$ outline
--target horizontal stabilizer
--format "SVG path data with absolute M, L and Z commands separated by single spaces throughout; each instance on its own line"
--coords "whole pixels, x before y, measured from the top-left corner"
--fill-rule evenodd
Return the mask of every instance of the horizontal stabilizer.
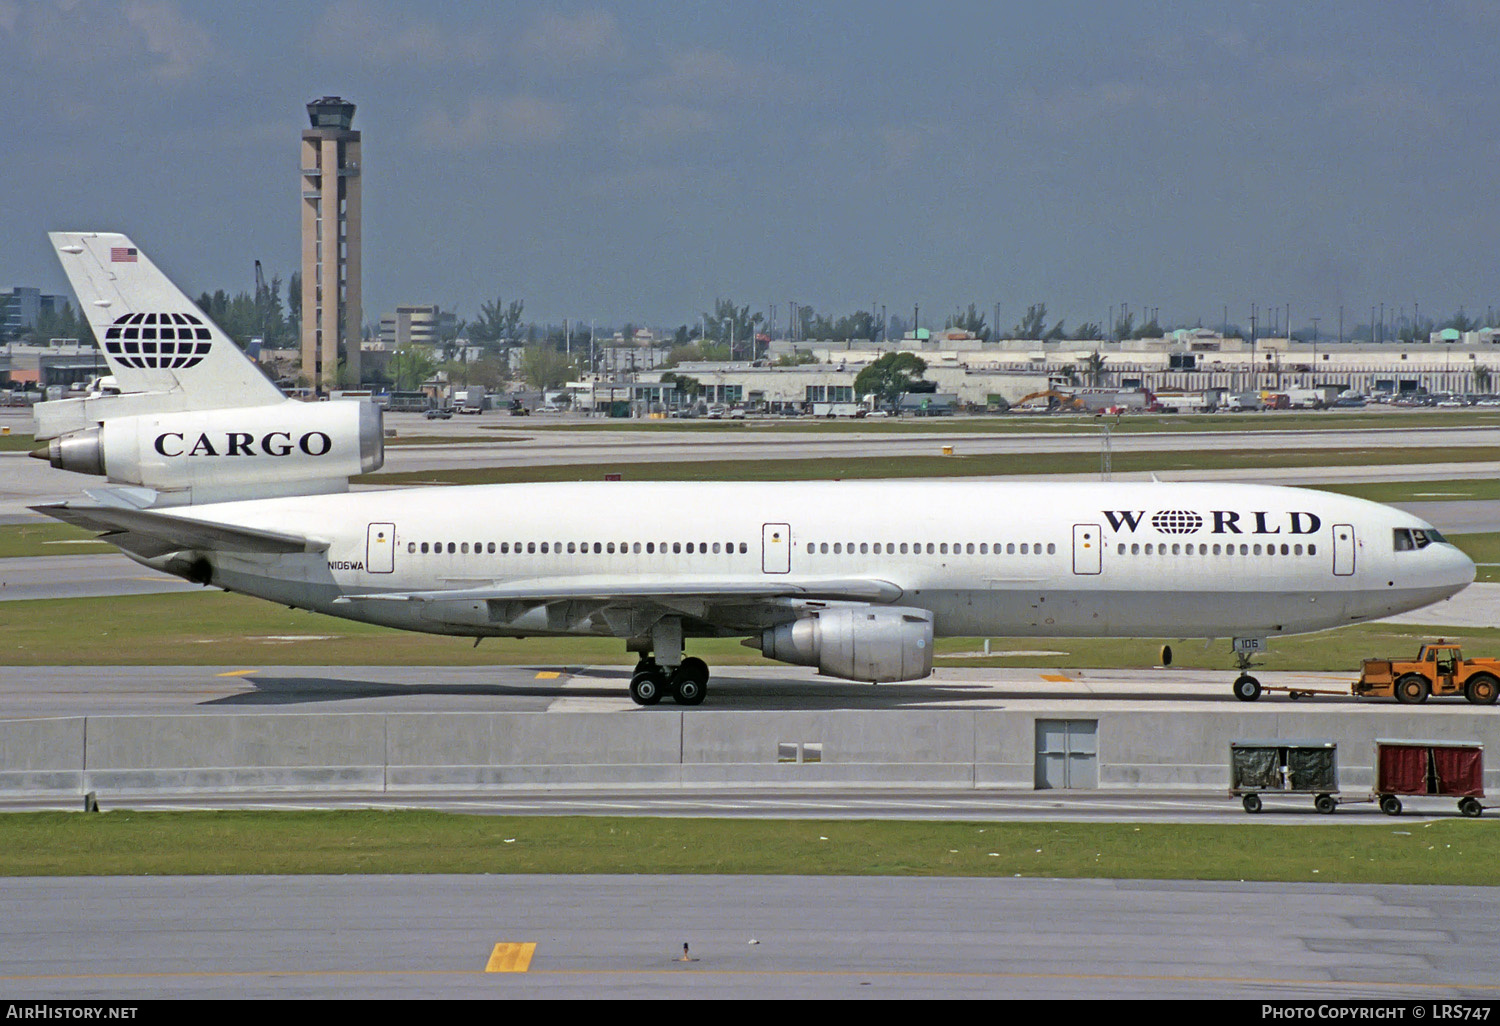
M 120 534 L 144 536 L 160 544 L 152 546 L 160 551 L 187 550 L 270 553 L 297 553 L 325 551 L 329 542 L 282 533 L 179 516 L 161 512 L 112 506 L 80 506 L 64 503 L 31 507 L 35 511 L 73 525 L 111 535 Z M 121 547 L 136 548 L 123 543 Z

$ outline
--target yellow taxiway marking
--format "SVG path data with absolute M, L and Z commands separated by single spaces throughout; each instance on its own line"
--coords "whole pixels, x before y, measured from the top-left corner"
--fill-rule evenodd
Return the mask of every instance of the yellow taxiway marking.
M 555 679 L 561 676 L 561 672 L 549 671 L 537 672 L 535 679 Z
M 500 942 L 496 944 L 485 968 L 485 972 L 527 972 L 536 947 L 535 943 Z
M 1052 682 L 1072 682 L 1069 676 L 1057 674 L 1040 674 L 1042 680 Z
M 259 671 L 255 669 L 242 670 L 232 671 L 216 674 L 216 677 L 237 677 L 249 675 Z

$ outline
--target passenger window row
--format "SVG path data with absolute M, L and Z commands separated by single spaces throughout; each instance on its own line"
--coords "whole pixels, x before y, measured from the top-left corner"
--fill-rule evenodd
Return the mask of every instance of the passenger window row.
M 618 542 L 479 542 L 460 542 L 420 542 L 410 541 L 407 546 L 408 553 L 433 554 L 517 554 L 665 554 L 669 552 L 673 554 L 747 554 L 749 545 L 745 542 Z
M 806 554 L 903 554 L 946 554 L 990 555 L 992 547 L 994 555 L 1035 555 L 1056 553 L 1056 543 L 994 543 L 993 547 L 988 543 L 931 543 L 907 543 L 874 543 L 810 542 L 806 544 Z
M 1172 543 L 1169 548 L 1168 543 L 1129 543 L 1120 543 L 1116 546 L 1118 555 L 1245 555 L 1278 555 L 1278 546 L 1272 542 L 1264 545 L 1259 543 L 1217 544 L 1210 545 L 1206 543 L 1193 544 Z M 1304 554 L 1304 544 L 1280 543 L 1279 554 L 1300 556 Z M 1307 544 L 1305 548 L 1305 555 L 1317 555 L 1316 544 Z

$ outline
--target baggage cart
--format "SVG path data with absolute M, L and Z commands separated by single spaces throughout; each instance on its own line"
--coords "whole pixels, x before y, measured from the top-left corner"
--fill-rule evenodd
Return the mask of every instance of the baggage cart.
M 1241 797 L 1246 813 L 1258 813 L 1262 807 L 1262 794 L 1309 794 L 1314 796 L 1314 807 L 1320 813 L 1331 814 L 1338 805 L 1337 743 L 1330 740 L 1269 739 L 1265 740 L 1236 740 L 1230 744 L 1231 795 Z
M 1377 781 L 1372 796 L 1378 803 L 1382 812 L 1392 816 L 1401 814 L 1403 807 L 1400 796 L 1456 796 L 1459 812 L 1468 817 L 1480 817 L 1484 807 L 1479 800 L 1483 796 L 1483 744 L 1478 742 L 1432 741 L 1400 739 L 1376 739 Z

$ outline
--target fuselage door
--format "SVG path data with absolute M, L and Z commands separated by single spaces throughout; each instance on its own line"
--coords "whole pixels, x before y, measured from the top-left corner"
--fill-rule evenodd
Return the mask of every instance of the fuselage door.
M 1075 525 L 1073 529 L 1073 573 L 1083 575 L 1096 575 L 1102 573 L 1102 531 L 1099 525 Z
M 790 527 L 786 524 L 764 524 L 762 538 L 763 573 L 790 573 L 791 550 Z
M 1351 524 L 1335 524 L 1333 528 L 1333 574 L 1341 576 L 1354 575 L 1356 563 L 1356 546 L 1354 530 Z
M 366 571 L 372 573 L 391 573 L 394 569 L 395 535 L 394 524 L 386 523 L 373 523 L 368 525 L 367 542 Z

